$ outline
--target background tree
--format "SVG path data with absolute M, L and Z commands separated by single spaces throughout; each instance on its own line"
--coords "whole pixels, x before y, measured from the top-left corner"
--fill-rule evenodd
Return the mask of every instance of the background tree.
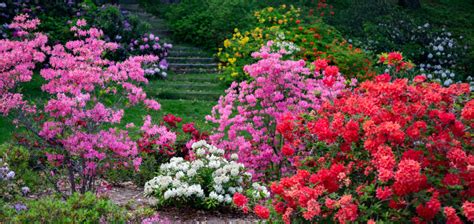
M 421 8 L 421 1 L 419 0 L 399 0 L 398 3 L 401 6 L 407 8 L 413 9 L 417 9 Z

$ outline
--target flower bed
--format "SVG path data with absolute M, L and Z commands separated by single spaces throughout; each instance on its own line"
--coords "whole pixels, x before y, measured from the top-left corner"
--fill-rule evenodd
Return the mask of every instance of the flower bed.
M 157 176 L 152 179 L 145 184 L 145 194 L 155 197 L 158 201 L 158 205 L 190 206 L 199 208 L 212 209 L 231 205 L 233 195 L 238 192 L 240 193 L 245 191 L 252 196 L 252 200 L 260 200 L 270 196 L 266 188 L 255 183 L 253 187 L 249 187 L 252 174 L 245 172 L 244 165 L 235 161 L 239 157 L 235 154 L 231 156 L 231 162 L 224 157 L 224 150 L 220 149 L 208 144 L 204 141 L 199 141 L 192 145 L 195 158 L 190 161 L 185 160 L 180 157 L 173 157 L 170 162 L 161 165 Z
M 245 65 L 256 62 L 252 59 L 251 54 L 259 49 L 263 45 L 269 41 L 276 43 L 273 47 L 282 53 L 286 54 L 285 58 L 295 60 L 302 59 L 309 62 L 319 59 L 327 59 L 330 63 L 339 67 L 343 76 L 351 78 L 356 77 L 362 79 L 367 79 L 374 75 L 371 68 L 371 61 L 370 56 L 360 50 L 355 48 L 341 37 L 338 31 L 320 21 L 307 21 L 302 18 L 300 14 L 300 10 L 292 6 L 283 5 L 277 8 L 269 7 L 255 12 L 255 18 L 258 26 L 241 32 L 240 30 L 236 29 L 232 37 L 224 41 L 223 47 L 219 49 L 218 55 L 222 72 L 221 79 L 228 83 L 234 81 L 241 81 L 251 78 L 247 72 L 243 69 Z
M 430 222 L 465 223 L 474 221 L 474 160 L 473 149 L 474 101 L 468 84 L 443 84 L 430 81 L 428 75 L 418 75 L 414 65 L 399 52 L 381 53 L 378 59 L 384 74 L 374 76 L 365 54 L 337 41 L 330 28 L 322 24 L 304 24 L 295 8 L 283 6 L 277 9 L 268 7 L 254 15 L 265 29 L 242 35 L 237 32 L 234 39 L 225 41 L 224 59 L 229 73 L 242 68 L 246 75 L 241 82 L 233 82 L 206 119 L 217 126 L 210 135 L 192 123 L 181 124 L 182 118 L 168 114 L 159 119 L 147 114 L 140 126 L 122 120 L 129 107 L 145 108 L 149 112 L 160 110 L 162 105 L 147 96 L 141 86 L 149 82 L 144 75 L 163 74 L 169 47 L 152 34 L 147 34 L 131 42 L 127 48 L 139 56 L 113 60 L 109 53 L 119 49 L 119 44 L 105 41 L 102 29 L 87 26 L 86 19 L 77 19 L 70 29 L 75 37 L 62 44 L 49 44 L 47 35 L 34 31 L 41 21 L 19 14 L 7 28 L 14 29 L 15 36 L 0 43 L 0 79 L 0 113 L 11 118 L 20 131 L 13 142 L 23 147 L 17 149 L 6 145 L 2 147 L 0 165 L 0 221 L 25 222 L 44 221 L 43 211 L 49 209 L 56 214 L 51 219 L 67 223 L 73 216 L 84 222 L 118 221 L 123 222 L 135 219 L 127 216 L 108 200 L 103 200 L 117 172 L 130 177 L 116 176 L 119 181 L 134 179 L 136 183 L 147 179 L 144 188 L 145 195 L 156 199 L 158 209 L 171 206 L 216 211 L 241 209 L 243 214 L 254 213 L 258 218 L 272 222 L 299 223 L 309 222 L 426 223 Z M 21 188 L 23 175 L 39 171 L 63 199 L 53 197 L 32 201 L 15 196 L 28 193 L 30 188 Z M 41 97 L 33 98 L 24 95 L 33 79 L 40 79 Z M 142 222 L 168 222 L 167 217 L 148 209 L 140 217 L 149 217 Z M 5 162 L 24 160 L 9 167 Z

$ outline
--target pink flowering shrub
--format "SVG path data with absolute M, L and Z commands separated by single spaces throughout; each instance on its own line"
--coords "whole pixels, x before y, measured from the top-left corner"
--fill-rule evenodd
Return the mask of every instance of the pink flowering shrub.
M 118 128 L 124 114 L 124 108 L 142 103 L 150 110 L 160 110 L 160 104 L 148 98 L 140 85 L 148 82 L 144 75 L 142 64 L 157 61 L 157 57 L 149 55 L 132 57 L 122 62 L 116 62 L 104 59 L 105 52 L 117 49 L 118 45 L 101 40 L 103 34 L 101 30 L 95 28 L 83 29 L 86 24 L 86 20 L 80 20 L 71 28 L 77 38 L 68 42 L 64 45 L 46 46 L 47 38 L 44 34 L 32 34 L 27 31 L 35 28 L 39 21 L 29 20 L 27 16 L 21 15 L 16 17 L 11 27 L 24 31 L 21 40 L 2 40 L 0 55 L 1 86 L 0 114 L 13 114 L 17 125 L 27 130 L 27 135 L 21 142 L 28 142 L 30 146 L 43 151 L 51 165 L 55 167 L 50 173 L 57 177 L 64 170 L 67 174 L 71 192 L 94 190 L 96 178 L 102 171 L 112 168 L 127 167 L 139 168 L 141 161 L 137 144 L 129 135 L 129 130 L 135 125 L 129 124 L 125 130 Z M 39 71 L 45 81 L 41 88 L 47 94 L 47 98 L 35 105 L 22 99 L 22 95 L 16 92 L 18 83 L 30 81 L 36 62 L 44 62 L 46 54 L 49 58 L 49 64 Z M 170 135 L 155 125 L 151 124 L 151 120 L 148 116 L 140 131 L 151 135 Z M 173 141 L 172 137 L 166 141 Z
M 259 51 L 253 53 L 253 57 L 260 59 L 257 63 L 245 66 L 245 70 L 253 80 L 249 82 L 233 83 L 224 96 L 220 98 L 218 104 L 214 107 L 211 115 L 207 116 L 207 120 L 219 125 L 210 137 L 213 144 L 226 150 L 228 154 L 237 153 L 242 163 L 254 174 L 254 179 L 267 175 L 274 174 L 285 168 L 285 164 L 282 164 L 281 139 L 275 130 L 276 120 L 288 113 L 298 114 L 318 109 L 322 99 L 330 99 L 336 97 L 345 87 L 345 81 L 335 66 L 328 66 L 318 67 L 313 73 L 303 60 L 298 61 L 282 60 L 282 54 L 270 52 L 272 42 L 270 42 Z M 323 74 L 325 79 L 320 78 Z
M 39 20 L 28 20 L 28 16 L 24 15 L 16 16 L 13 22 L 9 27 L 16 30 L 22 38 L 17 40 L 0 40 L 0 109 L 0 113 L 8 115 L 12 108 L 20 108 L 26 111 L 34 111 L 35 108 L 27 104 L 23 99 L 22 94 L 13 92 L 18 83 L 30 81 L 32 77 L 34 68 L 36 63 L 45 61 L 46 55 L 40 50 L 46 46 L 47 38 L 44 34 L 36 33 L 27 33 L 32 30 L 39 24 Z

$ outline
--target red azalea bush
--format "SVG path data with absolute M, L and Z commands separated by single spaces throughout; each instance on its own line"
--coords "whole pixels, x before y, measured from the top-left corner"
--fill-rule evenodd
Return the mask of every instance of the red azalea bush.
M 297 117 L 288 114 L 277 124 L 277 129 L 284 137 L 286 150 L 306 148 L 313 156 L 303 158 L 296 154 L 286 153 L 288 159 L 292 160 L 299 170 L 296 175 L 284 178 L 272 184 L 271 189 L 274 196 L 272 206 L 278 217 L 286 223 L 304 220 L 314 222 L 388 222 L 405 223 L 410 221 L 416 223 L 438 222 L 459 223 L 474 220 L 473 208 L 474 194 L 474 161 L 472 132 L 474 115 L 474 100 L 470 100 L 469 84 L 457 84 L 446 88 L 436 83 L 426 83 L 424 76 L 417 76 L 411 84 L 407 79 L 392 80 L 388 74 L 384 74 L 371 81 L 364 81 L 355 91 L 345 93 L 333 101 L 326 101 L 316 113 Z

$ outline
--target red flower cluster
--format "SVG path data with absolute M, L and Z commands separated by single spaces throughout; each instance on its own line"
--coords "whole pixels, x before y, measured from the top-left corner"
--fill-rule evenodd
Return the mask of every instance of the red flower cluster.
M 185 156 L 187 156 L 189 152 L 190 146 L 193 143 L 200 140 L 207 140 L 209 137 L 206 132 L 201 132 L 195 127 L 194 123 L 186 123 L 181 126 L 182 133 L 178 127 L 178 125 L 182 122 L 182 118 L 176 116 L 172 114 L 168 114 L 163 117 L 163 122 L 162 122 L 164 130 L 160 130 L 163 132 L 173 133 L 175 135 L 185 135 L 188 142 L 186 146 L 175 145 L 175 141 L 163 141 L 166 139 L 162 136 L 159 136 L 144 132 L 141 137 L 138 141 L 138 145 L 141 152 L 150 153 L 158 153 L 159 155 L 163 155 L 172 156 L 176 154 L 176 149 L 180 149 Z M 159 131 L 159 129 L 153 129 L 153 133 Z M 176 136 L 173 137 L 176 139 Z
M 235 193 L 233 196 L 233 203 L 239 207 L 244 207 L 246 206 L 248 201 L 247 197 L 240 193 Z
M 291 177 L 282 178 L 278 183 L 271 184 L 271 190 L 275 197 L 273 205 L 276 212 L 283 216 L 284 223 L 291 223 L 291 220 L 298 219 L 299 213 L 294 212 L 300 209 L 303 211 L 302 215 L 304 220 L 310 221 L 317 217 L 322 218 L 322 220 L 330 221 L 331 214 L 339 223 L 345 223 L 349 221 L 355 221 L 358 216 L 358 206 L 353 201 L 351 195 L 345 195 L 336 201 L 330 198 L 328 193 L 336 192 L 340 186 L 345 185 L 344 174 L 345 167 L 339 165 L 335 165 L 329 170 L 321 171 L 316 174 L 311 175 L 307 170 L 298 170 L 297 174 Z M 326 186 L 333 189 L 328 190 Z
M 270 213 L 269 209 L 261 205 L 256 205 L 254 208 L 254 213 L 259 217 L 262 219 L 269 219 L 270 215 Z
M 386 65 L 390 67 L 394 67 L 396 72 L 398 72 L 404 70 L 408 70 L 413 69 L 414 65 L 412 62 L 408 61 L 404 61 L 404 59 L 401 53 L 399 52 L 391 52 L 389 53 L 383 53 L 379 55 L 379 63 Z M 421 77 L 420 76 L 414 81 L 419 82 Z
M 456 223 L 474 220 L 474 205 L 470 202 L 474 197 L 474 163 L 472 126 L 474 118 L 474 101 L 469 98 L 470 91 L 468 84 L 461 84 L 444 87 L 436 83 L 424 83 L 425 79 L 418 77 L 411 83 L 406 79 L 396 79 L 392 81 L 388 74 L 384 74 L 371 81 L 364 82 L 356 89 L 330 102 L 325 102 L 317 112 L 308 116 L 298 117 L 287 115 L 279 123 L 277 129 L 285 140 L 284 147 L 303 148 L 313 156 L 300 161 L 299 171 L 296 175 L 284 178 L 272 185 L 271 190 L 276 197 L 273 203 L 274 208 L 285 222 L 301 219 L 321 222 L 333 220 L 343 223 L 349 221 L 365 222 L 369 221 L 410 222 L 424 223 L 434 220 L 445 220 L 450 223 Z M 403 60 L 400 54 L 388 54 L 384 60 L 393 63 Z M 321 60 L 314 65 L 322 69 L 325 65 Z M 388 214 L 384 217 L 378 216 L 378 213 Z M 412 212 L 400 213 L 399 209 Z M 284 155 L 290 154 L 286 148 Z M 377 204 L 377 209 L 370 207 Z
M 163 117 L 163 121 L 167 123 L 170 126 L 174 128 L 178 125 L 177 124 L 181 122 L 183 118 L 177 117 L 176 116 L 172 114 L 168 114 Z
M 182 129 L 183 132 L 186 133 L 191 134 L 191 139 L 194 141 L 196 141 L 208 139 L 209 135 L 205 132 L 201 132 L 196 128 L 194 123 L 192 122 L 190 123 L 183 124 Z
M 474 222 L 474 202 L 471 202 L 465 201 L 462 207 L 463 211 L 463 213 L 467 218 L 469 221 Z

